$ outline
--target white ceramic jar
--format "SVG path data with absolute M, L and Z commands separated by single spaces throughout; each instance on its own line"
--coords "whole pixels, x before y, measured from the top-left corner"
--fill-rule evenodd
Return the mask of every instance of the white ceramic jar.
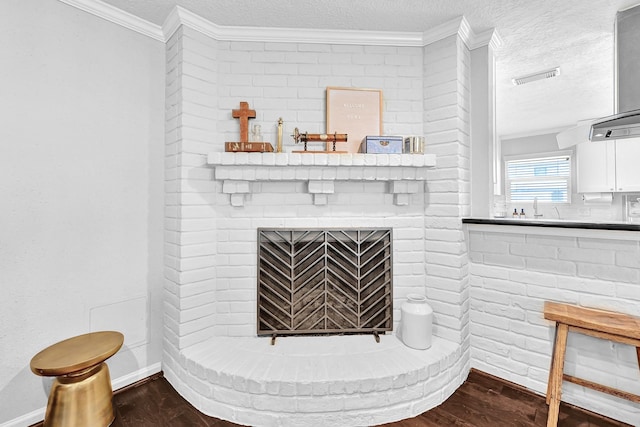
M 401 338 L 406 346 L 416 349 L 426 349 L 431 346 L 432 336 L 433 309 L 427 304 L 427 298 L 423 295 L 412 293 L 407 295 L 407 300 L 401 305 Z

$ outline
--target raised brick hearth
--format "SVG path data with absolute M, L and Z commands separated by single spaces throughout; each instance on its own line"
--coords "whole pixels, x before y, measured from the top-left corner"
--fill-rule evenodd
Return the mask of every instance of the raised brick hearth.
M 402 344 L 395 335 L 383 335 L 379 344 L 371 336 L 352 335 L 346 336 L 303 337 L 279 337 L 275 346 L 270 345 L 270 339 L 251 337 L 240 338 L 216 337 L 191 347 L 181 353 L 185 368 L 176 372 L 171 369 L 165 370 L 165 374 L 171 382 L 179 377 L 177 390 L 203 412 L 242 424 L 280 427 L 345 426 L 369 426 L 415 416 L 441 403 L 454 392 L 466 377 L 468 370 L 463 362 L 461 346 L 435 336 L 430 350 L 413 350 Z

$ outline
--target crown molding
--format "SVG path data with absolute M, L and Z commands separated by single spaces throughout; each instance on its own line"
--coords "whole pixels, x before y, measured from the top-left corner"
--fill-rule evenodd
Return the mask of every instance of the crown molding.
M 503 45 L 503 41 L 497 30 L 493 28 L 477 34 L 472 30 L 468 21 L 464 16 L 460 16 L 442 24 L 432 29 L 428 30 L 423 33 L 423 44 L 425 46 L 453 35 L 457 34 L 469 49 L 472 50 L 487 45 L 496 50 Z
M 464 16 L 460 16 L 426 31 L 422 33 L 422 45 L 425 46 L 444 39 L 453 35 L 459 35 L 465 44 L 468 46 L 473 34 L 468 22 Z
M 170 13 L 162 27 L 166 41 L 178 29 L 180 25 L 184 25 L 217 40 L 230 41 L 245 41 L 313 43 L 375 45 L 404 46 L 423 46 L 421 32 L 395 32 L 348 30 L 336 30 L 292 28 L 258 27 L 224 26 L 217 25 L 182 7 L 176 6 Z
M 499 48 L 504 44 L 503 40 L 497 31 L 497 30 L 492 28 L 481 33 L 475 35 L 469 47 L 472 50 L 484 46 L 488 46 L 495 50 Z
M 407 32 L 311 29 L 299 28 L 247 27 L 217 25 L 180 6 L 175 6 L 165 20 L 162 26 L 157 25 L 103 2 L 99 0 L 58 0 L 61 2 L 157 40 L 166 42 L 182 24 L 216 40 L 231 41 L 260 41 L 264 42 L 338 44 L 421 47 L 425 46 L 453 35 L 459 35 L 464 43 L 472 49 L 488 44 L 495 48 L 501 46 L 502 40 L 493 28 L 478 35 L 474 33 L 465 17 L 461 16 L 424 32 Z
M 103 2 L 99 0 L 58 0 L 61 2 L 101 18 L 159 41 L 165 41 L 162 28 L 157 25 Z

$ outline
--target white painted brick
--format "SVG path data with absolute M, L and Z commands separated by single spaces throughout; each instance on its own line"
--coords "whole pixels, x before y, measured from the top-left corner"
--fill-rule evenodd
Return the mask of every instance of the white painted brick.
M 499 279 L 485 278 L 484 281 L 484 288 L 507 293 L 511 294 L 522 295 L 526 295 L 528 287 L 527 285 Z
M 537 313 L 541 313 L 543 309 L 543 299 L 529 298 L 523 294 L 521 295 L 510 295 L 510 300 L 512 305 L 524 309 L 528 311 L 532 311 Z
M 508 275 L 509 279 L 519 283 L 532 284 L 549 287 L 555 287 L 559 280 L 565 280 L 563 279 L 559 279 L 554 275 L 525 270 L 511 270 Z
M 508 279 L 512 273 L 512 272 L 506 269 L 485 265 L 482 264 L 472 263 L 470 267 L 470 271 L 472 275 L 496 279 Z
M 552 300 L 569 303 L 576 304 L 578 301 L 578 297 L 576 293 L 569 291 L 564 290 L 538 286 L 534 285 L 528 285 L 526 289 L 527 295 L 531 297 L 538 298 L 545 300 Z
M 486 338 L 481 334 L 474 334 L 471 339 L 473 344 L 473 350 L 477 349 L 482 350 L 488 353 L 492 353 L 504 357 L 509 357 L 509 354 L 512 347 L 512 343 L 505 344 L 491 339 Z
M 199 256 L 212 255 L 216 254 L 216 244 L 197 244 L 195 245 L 189 245 L 181 247 L 181 256 L 186 257 L 195 257 Z
M 602 250 L 608 250 L 628 252 L 638 252 L 638 241 L 617 240 L 580 237 L 578 240 L 578 246 L 582 248 L 592 248 Z
M 640 270 L 636 269 L 611 265 L 612 266 L 595 264 L 579 263 L 577 265 L 577 275 L 583 277 L 606 280 L 629 283 L 640 283 Z
M 558 286 L 564 289 L 571 290 L 578 292 L 583 292 L 602 295 L 611 296 L 616 295 L 616 290 L 617 286 L 616 283 L 602 280 L 595 280 L 577 277 L 564 277 L 558 280 Z
M 593 249 L 581 248 L 577 249 L 573 248 L 558 248 L 558 258 L 562 260 L 576 261 L 580 262 L 600 264 L 614 264 L 615 253 L 610 250 Z
M 640 300 L 640 284 L 625 284 L 619 283 L 615 285 L 615 296 L 627 300 L 629 299 L 634 300 Z
M 483 253 L 483 262 L 486 264 L 516 269 L 525 269 L 525 259 L 522 257 L 497 253 Z M 527 262 L 531 261 L 527 258 Z
M 459 268 L 427 264 L 426 269 L 427 273 L 431 276 L 441 277 L 455 279 L 461 279 L 467 277 L 468 269 L 465 267 Z
M 216 270 L 212 267 L 213 268 L 204 268 L 181 273 L 179 280 L 181 284 L 185 284 L 189 283 L 198 282 L 208 279 L 214 278 L 216 274 Z
M 619 251 L 615 253 L 615 263 L 617 266 L 633 268 L 640 269 L 640 251 L 637 250 L 633 251 Z
M 537 258 L 545 258 L 556 259 L 558 250 L 554 247 L 550 246 L 539 245 L 528 243 L 511 243 L 509 246 L 509 252 L 513 255 L 523 256 Z
M 508 373 L 514 374 L 522 377 L 526 377 L 529 369 L 529 364 L 516 361 L 487 352 L 478 349 L 475 353 L 475 359 L 485 363 L 489 367 L 482 369 L 488 372 L 492 370 L 502 372 L 504 376 L 509 376 Z
M 535 338 L 529 336 L 525 338 L 525 345 L 524 349 L 531 352 L 546 356 L 549 362 L 552 351 L 553 346 L 551 340 Z M 547 365 L 542 367 L 544 369 L 548 369 L 549 365 L 547 361 Z
M 471 320 L 474 324 L 483 325 L 495 329 L 500 329 L 507 330 L 508 325 L 502 317 L 480 312 L 471 312 Z
M 551 260 L 536 258 L 527 258 L 526 263 L 528 269 L 535 271 L 539 271 L 568 276 L 575 276 L 577 269 L 576 265 L 572 262 L 567 261 Z

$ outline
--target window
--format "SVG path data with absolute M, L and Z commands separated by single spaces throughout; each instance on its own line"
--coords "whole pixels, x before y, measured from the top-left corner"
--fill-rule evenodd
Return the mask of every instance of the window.
M 542 156 L 538 154 L 536 157 L 522 158 L 505 158 L 505 181 L 507 200 L 511 202 L 533 202 L 536 197 L 540 202 L 561 203 L 570 203 L 571 185 L 571 156 L 567 154 L 548 156 Z

